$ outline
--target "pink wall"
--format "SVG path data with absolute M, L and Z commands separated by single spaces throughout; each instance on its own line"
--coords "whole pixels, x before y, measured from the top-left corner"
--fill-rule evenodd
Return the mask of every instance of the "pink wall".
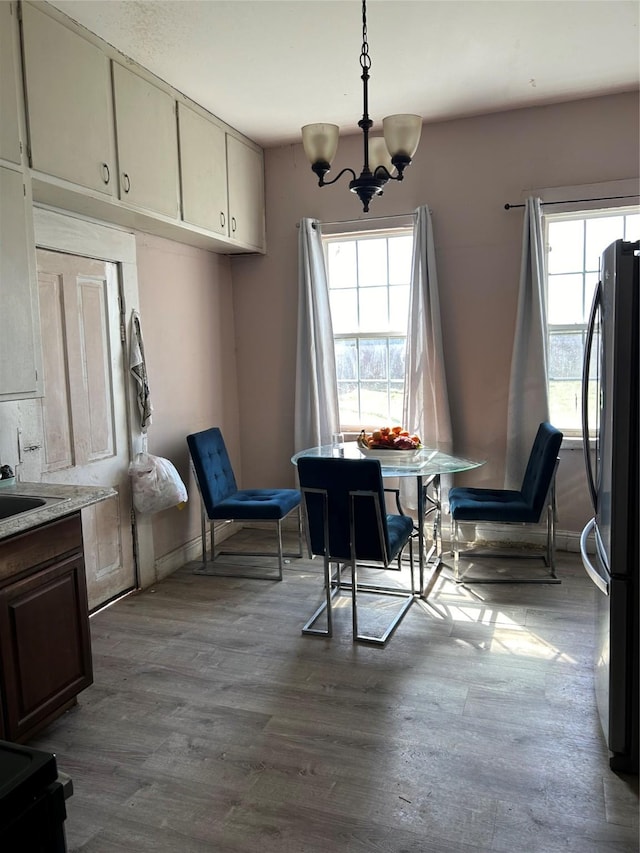
M 140 308 L 153 408 L 153 422 L 149 430 L 149 452 L 172 459 L 186 485 L 190 498 L 184 510 L 171 509 L 153 516 L 153 533 L 156 559 L 200 534 L 199 498 L 189 464 L 186 435 L 214 425 L 221 425 L 235 469 L 240 472 L 240 458 L 233 308 L 229 258 L 144 234 L 137 234 L 137 250 Z
M 425 125 L 419 150 L 403 184 L 392 185 L 372 205 L 372 217 L 408 212 L 427 202 L 432 209 L 438 265 L 446 366 L 457 452 L 487 459 L 489 463 L 466 480 L 477 484 L 502 485 L 508 384 L 520 262 L 522 219 L 521 210 L 504 211 L 504 202 L 519 203 L 527 189 L 585 184 L 638 176 L 638 95 L 631 93 L 538 108 L 533 108 Z M 231 261 L 236 332 L 239 421 L 245 485 L 293 485 L 295 473 L 289 461 L 293 445 L 293 417 L 297 308 L 297 223 L 303 216 L 332 221 L 361 217 L 358 199 L 347 191 L 344 179 L 336 186 L 319 190 L 299 144 L 266 151 L 267 255 L 234 257 Z M 587 519 L 588 508 L 581 453 L 564 452 L 559 473 L 560 529 L 579 530 Z M 362 167 L 361 138 L 342 138 L 333 175 L 344 166 Z

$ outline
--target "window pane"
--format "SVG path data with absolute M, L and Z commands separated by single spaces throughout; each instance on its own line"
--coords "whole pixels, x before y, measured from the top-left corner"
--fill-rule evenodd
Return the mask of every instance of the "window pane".
M 331 289 L 347 287 L 354 287 L 356 283 L 356 245 L 355 241 L 346 241 L 344 242 L 332 242 L 328 244 L 327 253 L 328 265 L 327 272 L 329 279 Z
M 584 324 L 588 323 L 591 307 L 593 300 L 595 289 L 599 279 L 599 273 L 587 273 L 585 276 L 585 293 L 584 316 Z
M 595 271 L 599 271 L 601 254 L 614 241 L 623 237 L 624 229 L 623 216 L 606 217 L 587 219 L 586 224 L 586 269 Z
M 406 332 L 408 323 L 409 301 L 409 284 L 405 285 L 397 285 L 389 288 L 389 330 Z
M 342 290 L 330 291 L 330 302 L 332 322 L 334 334 L 341 334 L 356 331 L 358 327 L 357 322 L 357 290 L 354 288 L 347 290 Z
M 405 356 L 406 344 L 404 338 L 389 339 L 389 376 L 390 380 L 396 380 L 404 383 Z
M 336 374 L 338 380 L 357 380 L 357 361 L 358 357 L 357 350 L 357 342 L 353 339 L 342 339 L 335 341 Z
M 549 243 L 548 264 L 548 270 L 550 274 L 557 273 L 574 272 L 583 270 L 584 229 L 582 220 L 572 221 L 558 221 L 549 223 L 548 234 Z
M 389 329 L 388 310 L 388 291 L 386 287 L 378 287 L 374 288 L 359 289 L 359 298 L 360 314 L 359 329 L 363 331 L 386 331 Z
M 389 423 L 394 424 L 403 425 L 402 419 L 403 415 L 404 382 L 391 382 L 389 388 L 390 393 L 389 410 Z
M 626 221 L 625 226 L 625 240 L 632 241 L 640 240 L 640 214 L 636 214 L 634 215 L 629 215 L 625 217 Z
M 338 399 L 341 423 L 356 424 L 361 422 L 359 402 L 359 387 L 357 382 L 338 382 Z
M 389 416 L 389 410 L 388 387 L 386 382 L 367 382 L 361 384 L 361 422 L 365 424 L 376 425 L 384 425 L 388 422 Z
M 358 241 L 358 265 L 359 287 L 365 287 L 387 285 L 387 239 L 382 239 L 369 239 Z
M 410 283 L 413 242 L 412 236 L 402 236 L 389 238 L 388 248 L 389 252 L 389 283 L 393 285 L 396 284 L 406 284 Z
M 583 333 L 551 333 L 549 337 L 549 379 L 581 379 L 583 358 Z
M 370 380 L 386 380 L 388 375 L 387 370 L 387 345 L 386 340 L 366 339 L 360 340 L 360 377 L 361 381 Z
M 549 402 L 551 422 L 565 430 L 581 431 L 581 382 L 575 381 L 549 381 Z
M 571 275 L 563 275 L 549 276 L 548 283 L 548 323 L 553 324 L 567 324 L 579 322 L 583 322 L 583 278 L 581 273 Z

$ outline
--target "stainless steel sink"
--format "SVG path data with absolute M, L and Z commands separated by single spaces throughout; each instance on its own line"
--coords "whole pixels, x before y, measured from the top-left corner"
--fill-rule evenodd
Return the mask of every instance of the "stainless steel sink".
M 49 498 L 11 494 L 11 495 L 0 494 L 0 520 L 8 518 L 36 509 L 38 509 L 46 505 L 59 502 L 62 498 Z

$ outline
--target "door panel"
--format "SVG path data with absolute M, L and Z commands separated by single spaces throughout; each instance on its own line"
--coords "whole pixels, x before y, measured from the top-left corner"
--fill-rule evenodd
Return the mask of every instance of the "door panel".
M 128 474 L 129 454 L 125 393 L 125 365 L 120 333 L 118 269 L 113 263 L 43 250 L 37 251 L 45 373 L 45 395 L 43 399 L 43 454 L 42 479 L 47 482 L 92 485 L 108 485 L 117 489 L 118 496 L 85 509 L 82 514 L 89 606 L 92 610 L 119 594 L 135 587 L 135 573 L 130 515 L 131 500 Z
M 46 455 L 42 471 L 47 473 L 72 467 L 71 413 L 64 336 L 62 276 L 39 272 L 38 278 L 41 319 L 41 335 L 47 385 L 47 405 L 43 407 L 44 433 L 46 445 Z

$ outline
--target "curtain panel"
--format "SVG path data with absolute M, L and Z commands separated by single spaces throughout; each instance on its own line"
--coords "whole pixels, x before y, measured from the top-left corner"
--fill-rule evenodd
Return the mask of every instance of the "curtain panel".
M 546 294 L 545 290 L 546 270 L 542 223 L 541 202 L 539 198 L 528 197 L 524 209 L 523 238 L 518 305 L 512 357 L 508 403 L 507 446 L 505 473 L 505 488 L 519 489 L 530 452 L 539 424 L 549 419 Z
M 316 220 L 304 219 L 299 223 L 298 246 L 298 319 L 296 376 L 294 412 L 294 442 L 295 452 L 314 446 L 331 443 L 332 433 L 339 431 L 339 413 L 334 344 L 327 276 L 321 234 L 321 224 Z
M 403 411 L 403 420 L 405 428 L 420 435 L 424 444 L 446 452 L 453 451 L 452 429 L 445 368 L 435 248 L 431 214 L 427 205 L 416 209 L 408 329 L 405 362 L 405 381 Z M 443 477 L 441 481 L 443 507 L 448 507 L 448 493 L 452 477 Z M 403 490 L 403 498 L 411 506 L 410 498 L 411 490 Z

